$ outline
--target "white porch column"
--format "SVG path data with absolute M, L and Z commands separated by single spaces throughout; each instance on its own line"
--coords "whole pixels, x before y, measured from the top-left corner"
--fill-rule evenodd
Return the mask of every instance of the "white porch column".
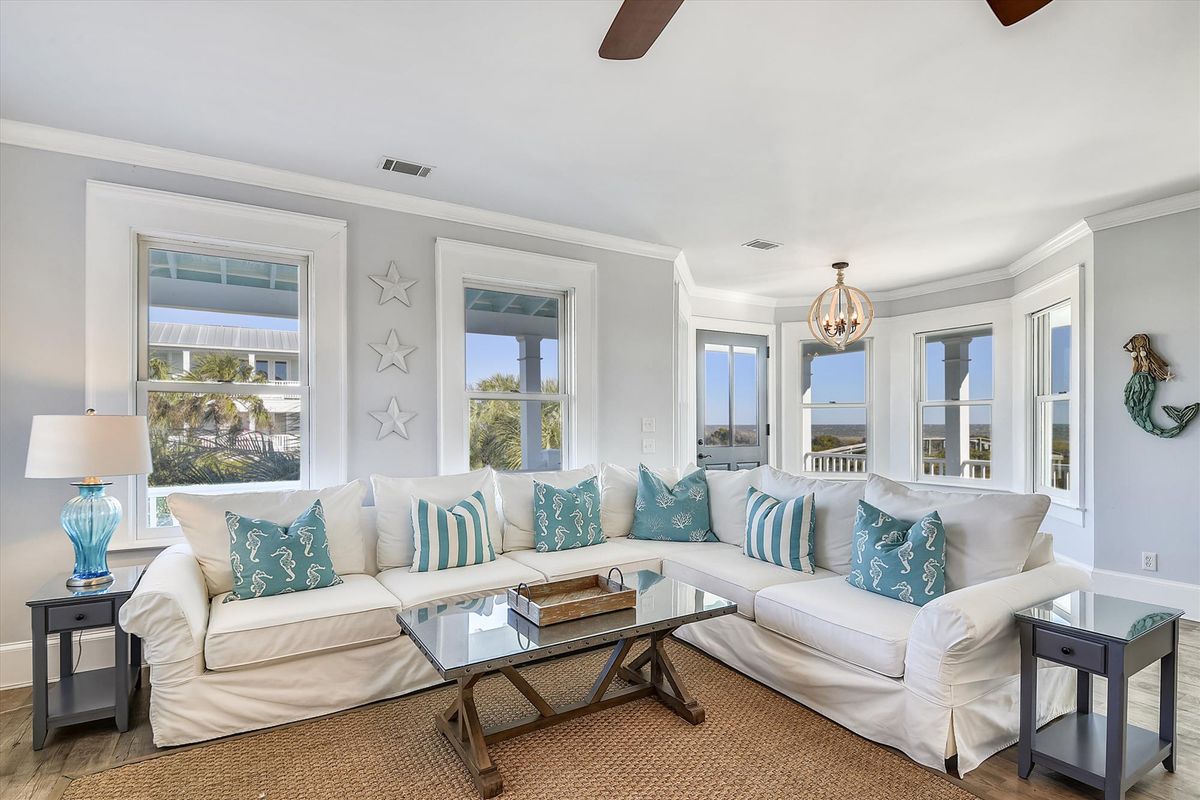
M 546 468 L 545 455 L 542 446 L 542 404 L 538 402 L 524 402 L 521 406 L 521 447 L 523 468 L 536 470 Z M 541 357 L 540 348 L 542 336 L 526 334 L 516 336 L 519 346 L 520 376 L 520 391 L 536 393 L 541 391 Z
M 961 406 L 947 406 L 945 410 L 946 421 L 945 430 L 946 476 L 962 476 L 963 465 L 970 457 L 970 408 Z M 971 336 L 943 340 L 945 350 L 944 369 L 946 398 L 954 400 L 971 400 L 969 381 L 969 348 Z

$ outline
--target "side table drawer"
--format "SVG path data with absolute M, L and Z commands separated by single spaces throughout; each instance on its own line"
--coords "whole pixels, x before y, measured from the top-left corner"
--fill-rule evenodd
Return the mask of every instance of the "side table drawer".
M 1103 644 L 1038 628 L 1034 634 L 1034 650 L 1036 656 L 1097 674 L 1106 673 L 1106 648 Z
M 93 602 L 73 605 L 52 607 L 48 609 L 48 632 L 58 632 L 76 630 L 86 628 L 112 625 L 112 604 L 108 602 L 97 603 Z

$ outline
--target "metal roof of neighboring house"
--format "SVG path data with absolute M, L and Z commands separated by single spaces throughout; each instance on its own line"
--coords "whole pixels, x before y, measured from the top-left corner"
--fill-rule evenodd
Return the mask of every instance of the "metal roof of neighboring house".
M 299 333 L 294 331 L 193 324 L 152 322 L 148 324 L 150 346 L 171 346 L 175 347 L 238 350 L 249 352 L 276 352 L 299 353 Z

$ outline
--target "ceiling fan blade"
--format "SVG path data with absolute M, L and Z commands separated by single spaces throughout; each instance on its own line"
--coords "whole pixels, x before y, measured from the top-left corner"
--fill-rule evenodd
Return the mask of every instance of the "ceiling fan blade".
M 1007 27 L 1021 21 L 1049 4 L 1050 0 L 986 0 L 1001 24 Z
M 684 0 L 624 0 L 613 21 L 599 49 L 599 57 L 610 60 L 629 60 L 641 58 L 654 43 Z

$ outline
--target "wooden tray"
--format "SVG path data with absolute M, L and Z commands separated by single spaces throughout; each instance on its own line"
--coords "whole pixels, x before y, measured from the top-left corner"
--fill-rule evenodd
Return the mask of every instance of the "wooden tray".
M 507 590 L 507 600 L 510 608 L 536 625 L 544 626 L 614 611 L 635 608 L 637 591 L 625 587 L 620 569 L 615 568 L 608 573 L 616 571 L 622 580 L 618 581 L 598 575 L 556 581 L 530 586 L 523 583 Z

